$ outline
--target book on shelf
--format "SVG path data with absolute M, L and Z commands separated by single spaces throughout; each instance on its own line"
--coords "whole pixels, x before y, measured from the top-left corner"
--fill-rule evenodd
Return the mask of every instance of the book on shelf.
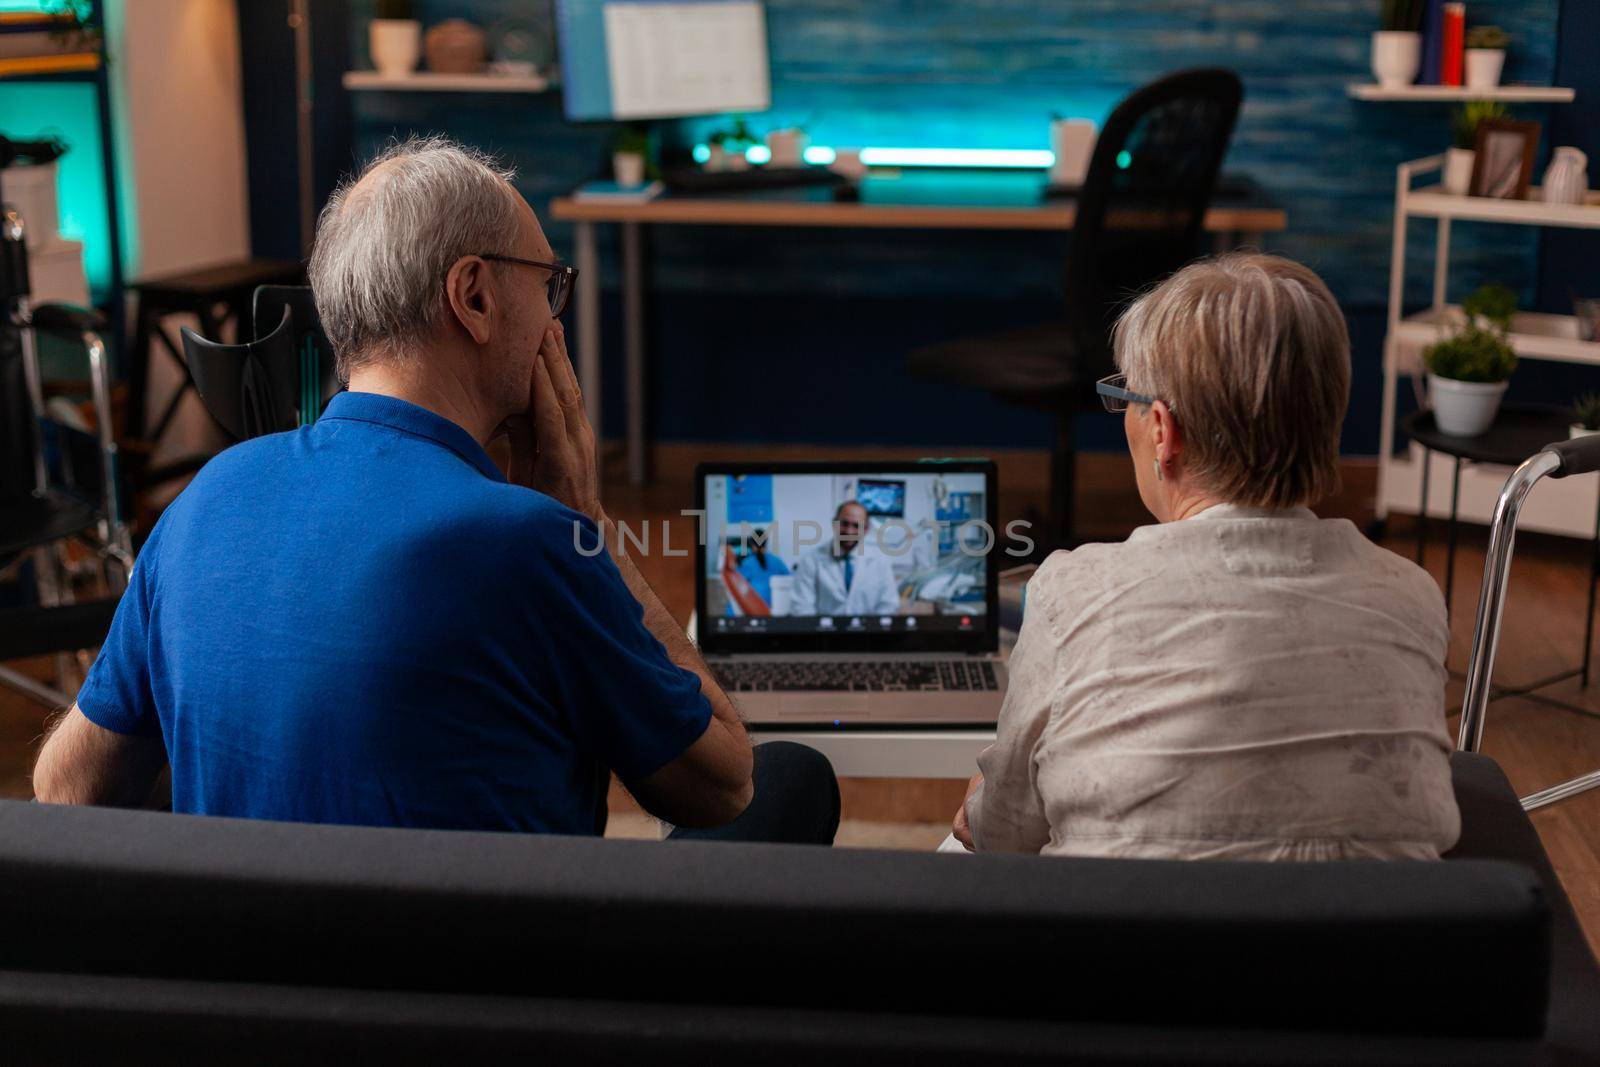
M 1426 0 L 1421 26 L 1422 40 L 1422 55 L 1420 68 L 1416 83 L 1420 85 L 1440 85 L 1442 50 L 1443 14 L 1443 0 Z
M 55 54 L 8 57 L 0 57 L 0 77 L 27 75 L 71 73 L 96 70 L 99 65 L 99 55 L 91 53 L 59 53 Z
M 1465 4 L 1460 2 L 1446 2 L 1442 6 L 1441 50 L 1439 84 L 1451 86 L 1461 86 L 1463 81 L 1465 22 Z

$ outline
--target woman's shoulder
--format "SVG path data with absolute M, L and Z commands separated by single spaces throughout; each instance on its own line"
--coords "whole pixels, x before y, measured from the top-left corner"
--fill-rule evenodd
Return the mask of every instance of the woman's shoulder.
M 1124 543 L 1089 543 L 1070 550 L 1063 549 L 1052 552 L 1037 568 L 1028 581 L 1026 591 L 1028 611 L 1038 606 L 1051 610 L 1060 610 L 1072 604 L 1094 599 L 1108 589 L 1125 583 L 1130 564 L 1144 554 L 1137 547 Z

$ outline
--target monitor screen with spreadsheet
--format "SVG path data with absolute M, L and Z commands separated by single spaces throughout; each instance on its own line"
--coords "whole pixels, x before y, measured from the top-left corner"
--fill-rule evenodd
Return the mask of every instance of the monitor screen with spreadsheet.
M 765 13 L 761 0 L 557 0 L 556 8 L 565 112 L 573 120 L 627 120 L 766 111 L 770 106 L 770 81 Z

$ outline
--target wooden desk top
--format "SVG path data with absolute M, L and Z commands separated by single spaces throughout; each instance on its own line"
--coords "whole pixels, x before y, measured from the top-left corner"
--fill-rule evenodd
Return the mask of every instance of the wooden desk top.
M 829 190 L 814 188 L 712 196 L 663 196 L 641 203 L 559 197 L 551 202 L 551 217 L 566 221 L 651 224 L 996 230 L 1071 230 L 1074 224 L 1076 205 L 1072 199 L 1042 201 L 1039 177 L 965 178 L 870 178 L 862 184 L 860 201 L 835 201 Z M 1204 223 L 1206 231 L 1277 232 L 1287 228 L 1286 212 L 1259 199 L 1217 199 L 1208 212 Z M 1137 214 L 1129 213 L 1113 225 L 1138 226 Z

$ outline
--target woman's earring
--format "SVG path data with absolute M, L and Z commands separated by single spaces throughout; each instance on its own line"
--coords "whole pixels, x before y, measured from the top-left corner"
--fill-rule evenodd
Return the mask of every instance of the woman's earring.
M 1158 459 L 1153 459 L 1153 467 L 1158 481 L 1164 481 L 1164 475 L 1161 463 Z

